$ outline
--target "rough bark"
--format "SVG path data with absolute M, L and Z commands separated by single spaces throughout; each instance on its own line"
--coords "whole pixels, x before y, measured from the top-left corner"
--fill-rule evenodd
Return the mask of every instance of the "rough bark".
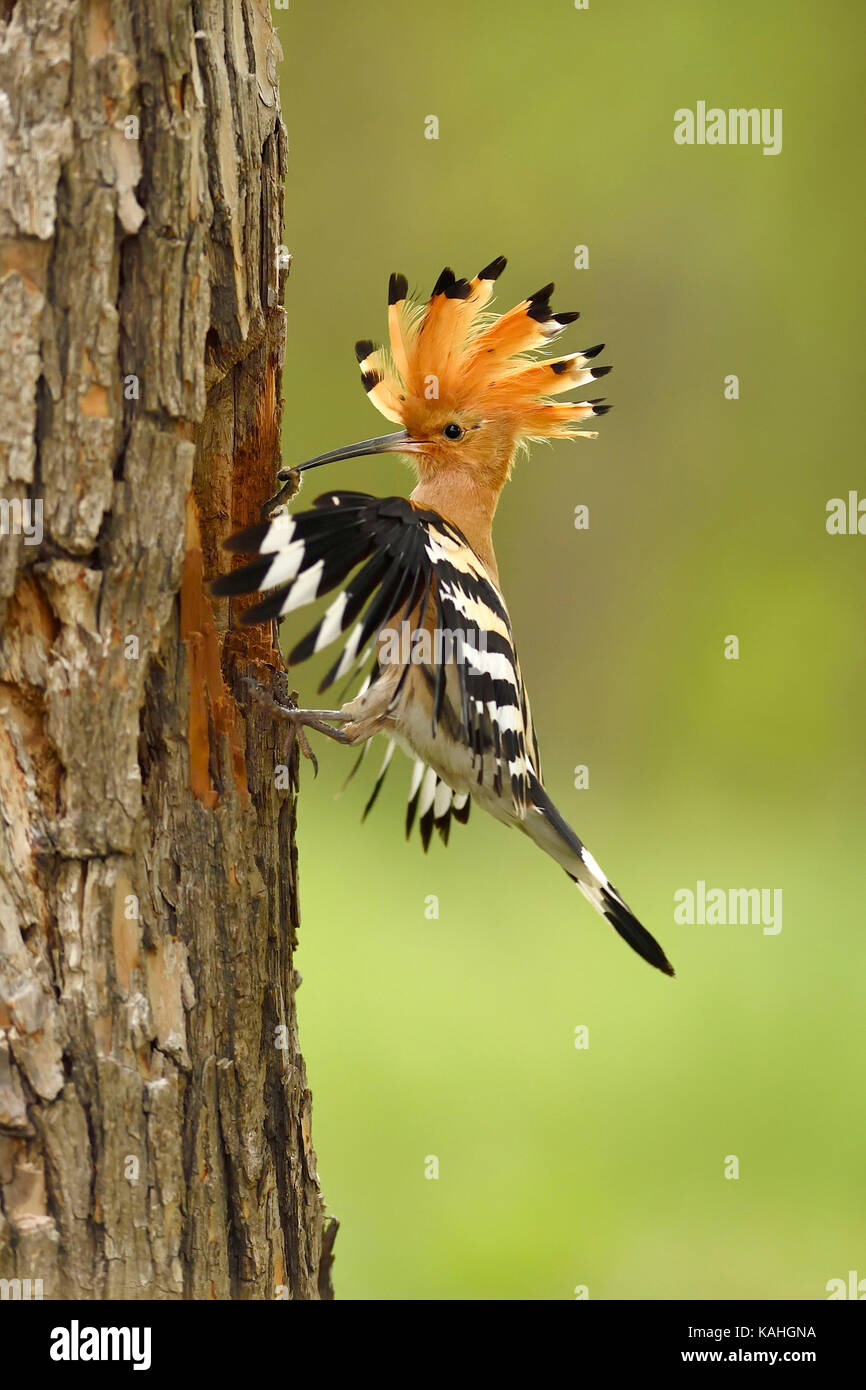
M 226 632 L 226 615 L 207 598 L 202 579 L 218 571 L 223 537 L 253 519 L 271 488 L 278 453 L 285 261 L 280 254 L 285 143 L 277 89 L 278 46 L 265 0 L 0 0 L 0 868 L 0 1278 L 40 1280 L 43 1298 L 327 1298 L 332 1230 L 324 1217 L 310 1135 L 310 1098 L 297 1036 L 292 955 L 298 925 L 294 836 L 296 749 L 288 759 L 288 787 L 276 773 L 283 735 L 260 704 L 250 703 L 248 679 L 277 690 L 285 678 L 269 632 Z M 23 501 L 42 504 L 43 543 L 21 534 Z

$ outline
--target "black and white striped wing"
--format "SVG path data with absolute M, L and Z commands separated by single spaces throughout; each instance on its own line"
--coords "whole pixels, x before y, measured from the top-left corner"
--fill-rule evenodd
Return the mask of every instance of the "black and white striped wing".
M 510 798 L 519 815 L 525 814 L 531 774 L 540 775 L 538 751 L 508 615 L 502 595 L 478 557 L 458 531 L 440 517 L 438 528 L 430 527 L 430 556 L 435 568 L 434 597 L 439 631 L 461 634 L 454 644 L 460 699 L 459 716 L 466 743 L 473 753 L 473 765 L 479 784 L 484 778 L 486 765 L 492 761 L 494 790 Z M 434 722 L 438 717 L 446 688 L 445 673 L 441 665 L 436 669 L 433 696 Z
M 423 597 L 430 567 L 425 561 L 423 528 L 418 525 L 411 504 L 404 498 L 377 499 L 361 493 L 335 492 L 318 497 L 310 510 L 292 514 L 284 510 L 228 539 L 226 549 L 256 554 L 254 561 L 215 580 L 211 592 L 222 597 L 267 590 L 269 596 L 243 613 L 240 620 L 245 626 L 282 618 L 342 585 L 321 619 L 289 653 L 289 664 L 297 664 L 330 644 L 352 626 L 340 657 L 319 685 L 320 692 L 357 667 L 380 628 L 402 611 L 408 615 Z
M 457 640 L 434 647 L 423 667 L 431 695 L 431 738 L 444 737 L 447 725 L 470 751 L 472 767 L 479 783 L 491 780 L 499 794 L 510 797 L 519 815 L 525 814 L 529 776 L 537 769 L 537 751 L 504 602 L 500 592 L 461 533 L 438 514 L 398 497 L 380 498 L 354 492 L 331 492 L 318 497 L 310 510 L 292 514 L 285 510 L 229 539 L 228 549 L 257 554 L 252 562 L 214 581 L 212 592 L 227 596 L 267 590 L 269 596 L 243 613 L 241 621 L 245 626 L 284 616 L 339 588 L 320 621 L 289 652 L 290 665 L 300 662 L 349 631 L 340 654 L 320 684 L 320 692 L 355 670 L 382 627 L 418 618 L 433 609 L 437 631 Z M 423 775 L 414 791 L 422 825 L 445 823 L 444 791 Z M 465 806 L 452 805 L 449 811 L 462 820 Z M 409 670 L 407 664 L 394 697 L 396 701 Z

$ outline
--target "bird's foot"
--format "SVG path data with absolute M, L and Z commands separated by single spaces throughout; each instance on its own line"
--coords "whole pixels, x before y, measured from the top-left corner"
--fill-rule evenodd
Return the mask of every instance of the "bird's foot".
M 318 761 L 309 744 L 305 729 L 313 729 L 342 744 L 349 744 L 350 740 L 343 730 L 332 726 L 336 722 L 350 722 L 350 716 L 338 710 L 318 710 L 302 709 L 282 702 L 270 692 L 263 689 L 252 679 L 246 678 L 253 698 L 268 709 L 274 717 L 288 724 L 304 757 L 311 760 L 316 776 L 318 772 Z M 293 691 L 291 698 L 297 698 Z

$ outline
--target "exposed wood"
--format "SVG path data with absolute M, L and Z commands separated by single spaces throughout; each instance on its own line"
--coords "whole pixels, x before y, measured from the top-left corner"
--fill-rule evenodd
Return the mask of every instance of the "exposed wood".
M 268 632 L 225 632 L 226 614 L 207 597 L 202 581 L 217 571 L 222 538 L 253 519 L 271 488 L 278 453 L 285 261 L 280 255 L 285 144 L 277 84 L 279 49 L 265 0 L 5 0 L 0 6 L 0 516 L 0 910 L 0 1278 L 41 1280 L 44 1298 L 328 1298 L 331 1243 L 310 1135 L 310 1097 L 297 1035 L 293 954 L 298 924 L 295 840 L 296 750 L 280 777 L 283 732 L 249 696 L 248 678 L 278 690 L 285 676 Z M 23 533 L 28 504 L 42 519 L 41 545 Z

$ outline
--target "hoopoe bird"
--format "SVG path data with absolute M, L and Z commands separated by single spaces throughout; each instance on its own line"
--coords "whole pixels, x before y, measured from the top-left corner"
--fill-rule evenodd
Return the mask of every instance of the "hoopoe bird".
M 298 730 L 316 729 L 343 743 L 367 747 L 372 736 L 382 733 L 389 743 L 365 815 L 377 796 L 396 746 L 414 759 L 406 827 L 408 836 L 417 817 L 425 850 L 435 828 L 447 843 L 451 819 L 466 821 L 471 800 L 507 826 L 517 827 L 558 863 L 634 950 L 663 973 L 674 973 L 660 945 L 640 923 L 545 792 L 529 703 L 499 582 L 491 530 L 497 503 L 523 441 L 554 437 L 597 437 L 577 426 L 609 410 L 602 400 L 555 401 L 562 393 L 587 386 L 611 369 L 593 364 L 604 344 L 554 358 L 537 356 L 579 315 L 552 312 L 550 283 L 497 318 L 484 311 L 506 260 L 500 256 L 467 281 L 444 269 L 425 305 L 409 300 L 405 275 L 391 275 L 388 300 L 390 353 L 365 340 L 355 347 L 368 399 L 400 430 L 328 452 L 277 474 L 284 487 L 263 508 L 263 520 L 229 539 L 227 548 L 256 558 L 213 582 L 214 595 L 229 596 L 264 591 L 268 596 L 241 614 L 244 625 L 282 618 L 323 595 L 339 590 L 322 617 L 288 655 L 293 666 L 350 632 L 319 688 L 320 693 L 342 678 L 358 678 L 372 664 L 358 694 L 336 710 L 278 709 Z M 308 511 L 289 510 L 299 474 L 331 462 L 393 452 L 410 457 L 419 479 L 409 498 L 342 491 L 324 492 Z

